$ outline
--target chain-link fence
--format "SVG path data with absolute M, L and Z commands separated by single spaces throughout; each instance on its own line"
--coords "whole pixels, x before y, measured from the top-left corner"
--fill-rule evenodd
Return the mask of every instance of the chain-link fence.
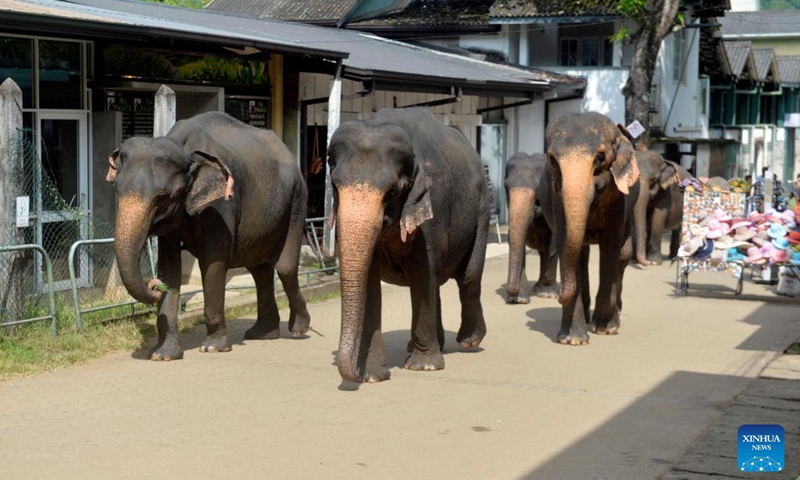
M 75 322 L 78 328 L 84 323 L 111 320 L 152 311 L 152 307 L 134 301 L 123 286 L 116 263 L 113 240 L 114 226 L 93 218 L 83 199 L 73 192 L 78 188 L 66 179 L 77 176 L 77 171 L 66 171 L 65 163 L 49 157 L 44 145 L 38 144 L 33 130 L 21 130 L 12 147 L 13 171 L 10 191 L 6 193 L 6 208 L 18 208 L 17 198 L 27 199 L 28 207 L 27 218 L 13 228 L 5 229 L 0 248 L 29 244 L 42 247 L 51 261 L 51 277 L 47 275 L 45 256 L 41 251 L 34 249 L 0 251 L 0 326 L 46 315 L 50 308 L 49 292 L 54 291 L 56 317 L 66 323 Z M 300 286 L 305 287 L 338 281 L 336 260 L 322 256 L 320 240 L 323 218 L 308 219 L 300 269 Z M 156 277 L 157 249 L 152 238 L 142 253 L 140 264 L 142 278 L 146 280 Z M 199 279 L 181 288 L 181 305 L 184 309 L 202 306 L 202 288 Z M 255 287 L 250 275 L 238 275 L 229 279 L 226 289 L 233 296 L 255 295 Z M 282 282 L 275 281 L 275 294 L 282 294 Z

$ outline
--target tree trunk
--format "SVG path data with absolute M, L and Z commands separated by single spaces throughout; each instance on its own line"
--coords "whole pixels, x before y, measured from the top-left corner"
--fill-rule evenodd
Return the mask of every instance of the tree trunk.
M 662 41 L 671 30 L 672 26 L 680 5 L 680 0 L 650 0 L 645 11 L 645 15 L 652 16 L 651 20 L 639 22 L 639 29 L 633 35 L 634 50 L 628 79 L 622 91 L 625 97 L 625 115 L 626 125 L 637 119 L 645 129 L 644 133 L 636 139 L 639 143 L 643 142 L 645 146 L 649 146 L 650 124 L 650 92 L 657 58 Z

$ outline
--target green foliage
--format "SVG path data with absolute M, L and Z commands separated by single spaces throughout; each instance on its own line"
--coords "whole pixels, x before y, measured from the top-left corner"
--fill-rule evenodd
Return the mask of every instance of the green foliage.
M 177 6 L 186 8 L 201 9 L 205 7 L 211 0 L 143 0 L 155 3 L 160 3 L 166 5 Z
M 620 0 L 616 8 L 618 13 L 624 17 L 631 19 L 639 18 L 645 14 L 646 0 Z
M 800 9 L 800 0 L 761 0 L 760 5 L 760 10 L 773 10 L 796 9 Z

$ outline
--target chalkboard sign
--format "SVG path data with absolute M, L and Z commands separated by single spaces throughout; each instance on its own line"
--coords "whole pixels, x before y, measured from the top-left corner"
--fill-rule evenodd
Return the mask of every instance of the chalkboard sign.
M 255 127 L 265 129 L 270 128 L 269 115 L 269 110 L 270 104 L 267 98 L 226 97 L 225 102 L 225 112 L 243 122 Z
M 490 177 L 489 167 L 487 165 L 483 165 L 486 178 L 487 185 L 489 197 L 490 219 L 490 225 L 495 225 L 499 223 L 496 207 L 493 194 L 493 189 Z
M 154 113 L 154 93 L 136 92 L 106 91 L 106 95 L 104 107 L 105 111 L 117 111 L 122 113 L 122 141 L 134 136 L 144 136 L 153 137 Z

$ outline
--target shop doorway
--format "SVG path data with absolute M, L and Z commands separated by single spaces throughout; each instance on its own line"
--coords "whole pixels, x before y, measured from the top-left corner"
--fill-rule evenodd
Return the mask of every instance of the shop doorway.
M 308 192 L 308 205 L 307 218 L 314 218 L 325 217 L 325 186 L 327 150 L 327 136 L 328 130 L 327 126 L 314 125 L 306 127 L 305 143 L 305 157 L 301 163 L 301 169 L 307 184 Z

